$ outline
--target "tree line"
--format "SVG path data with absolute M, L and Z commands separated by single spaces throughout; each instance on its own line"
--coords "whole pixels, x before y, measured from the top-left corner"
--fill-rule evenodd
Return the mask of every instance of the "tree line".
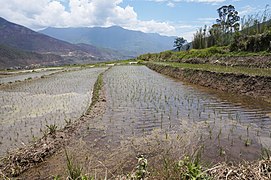
M 224 5 L 217 9 L 218 17 L 216 20 L 216 23 L 209 27 L 205 26 L 202 28 L 198 29 L 194 36 L 192 43 L 192 47 L 195 49 L 201 49 L 208 48 L 214 46 L 229 46 L 230 51 L 250 51 L 254 52 L 263 51 L 271 51 L 271 16 L 269 8 L 269 5 L 266 5 L 264 12 L 253 15 L 245 16 L 240 19 L 239 13 L 233 5 Z M 182 38 L 178 37 L 174 42 L 174 46 L 179 51 L 186 41 Z

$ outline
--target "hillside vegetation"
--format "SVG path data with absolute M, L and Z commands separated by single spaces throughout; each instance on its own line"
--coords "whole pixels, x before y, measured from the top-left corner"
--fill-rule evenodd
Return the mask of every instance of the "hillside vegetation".
M 227 67 L 220 65 L 210 65 L 209 63 L 205 64 L 195 64 L 187 63 L 161 62 L 154 62 L 154 64 L 166 66 L 176 67 L 190 69 L 198 70 L 209 71 L 220 73 L 226 73 L 243 74 L 252 75 L 263 76 L 267 76 L 271 77 L 271 69 L 256 68 L 240 67 L 230 67 L 232 66 Z
M 197 58 L 201 58 L 222 57 L 233 57 L 260 56 L 270 56 L 271 52 L 267 51 L 256 52 L 240 51 L 230 51 L 230 48 L 227 46 L 218 47 L 216 46 L 215 46 L 203 49 L 194 49 L 187 51 L 173 52 L 175 51 L 166 51 L 159 53 L 152 54 L 150 53 L 142 55 L 139 56 L 138 59 L 149 61 L 176 61 L 184 59 Z
M 194 38 L 192 42 L 192 49 L 189 49 L 178 52 L 174 51 L 166 51 L 154 54 L 145 54 L 138 57 L 138 59 L 146 61 L 159 61 L 199 63 L 209 63 L 211 58 L 213 63 L 219 63 L 214 60 L 222 60 L 224 61 L 223 65 L 234 65 L 231 63 L 226 63 L 234 59 L 237 61 L 242 61 L 237 58 L 243 58 L 243 60 L 250 64 L 251 58 L 248 57 L 256 57 L 256 61 L 264 61 L 259 63 L 264 63 L 264 66 L 258 65 L 258 67 L 270 67 L 271 45 L 271 17 L 268 6 L 261 16 L 259 14 L 246 17 L 240 20 L 238 13 L 232 5 L 228 6 L 223 6 L 217 10 L 219 11 L 223 9 L 227 12 L 224 19 L 220 13 L 219 19 L 217 19 L 217 23 L 209 27 L 200 28 L 194 35 Z M 230 19 L 222 23 L 222 20 L 227 18 Z M 236 16 L 230 17 L 233 13 Z M 245 65 L 245 62 L 238 65 Z M 206 59 L 204 60 L 197 60 L 199 59 Z

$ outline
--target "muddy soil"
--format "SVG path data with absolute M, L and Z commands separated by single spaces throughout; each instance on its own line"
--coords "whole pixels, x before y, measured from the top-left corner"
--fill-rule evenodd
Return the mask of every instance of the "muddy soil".
M 94 105 L 92 109 L 90 110 L 73 124 L 67 125 L 64 129 L 60 130 L 53 134 L 49 134 L 45 136 L 33 144 L 22 148 L 16 151 L 11 153 L 0 161 L 0 175 L 2 173 L 8 176 L 15 177 L 18 179 L 47 179 L 53 176 L 50 174 L 46 174 L 46 168 L 42 170 L 45 173 L 36 172 L 35 168 L 41 167 L 46 163 L 51 161 L 50 159 L 60 154 L 61 158 L 63 154 L 63 148 L 72 142 L 73 138 L 77 137 L 77 131 L 82 127 L 80 126 L 85 126 L 86 121 L 94 118 L 99 115 L 103 114 L 105 105 L 105 101 L 104 96 L 101 96 L 98 102 Z M 24 172 L 28 170 L 33 167 L 35 173 L 29 172 Z M 57 166 L 65 163 L 58 162 L 52 164 Z M 53 169 L 49 168 L 49 170 L 55 170 L 53 167 Z M 95 137 L 100 135 L 97 133 Z
M 75 164 L 83 167 L 83 174 L 87 174 L 98 179 L 110 178 L 115 179 L 119 175 L 126 174 L 134 170 L 137 162 L 136 157 L 142 154 L 148 159 L 150 167 L 154 167 L 158 169 L 163 169 L 163 162 L 169 158 L 176 160 L 183 159 L 184 155 L 191 154 L 202 150 L 203 155 L 210 155 L 206 159 L 215 159 L 219 161 L 225 161 L 228 156 L 218 154 L 223 144 L 228 144 L 222 153 L 229 154 L 234 150 L 232 159 L 246 158 L 251 161 L 259 157 L 260 150 L 260 144 L 253 140 L 253 144 L 248 147 L 244 147 L 244 139 L 234 137 L 246 133 L 247 123 L 242 114 L 247 114 L 242 108 L 235 109 L 223 101 L 219 104 L 210 100 L 208 94 L 195 98 L 199 92 L 193 91 L 191 86 L 187 88 L 192 91 L 179 88 L 182 84 L 152 71 L 145 67 L 129 67 L 114 67 L 114 74 L 106 74 L 108 78 L 105 82 L 98 101 L 91 110 L 74 124 L 57 133 L 39 141 L 34 147 L 22 149 L 17 155 L 11 155 L 0 167 L 1 172 L 12 174 L 12 168 L 20 171 L 15 171 L 18 179 L 51 179 L 58 174 L 63 180 L 68 176 L 65 149 Z M 229 131 L 231 117 L 233 127 L 232 135 L 220 137 Z M 248 108 L 248 113 L 255 117 L 263 115 L 258 115 L 255 109 Z M 176 109 L 180 112 L 192 112 L 185 115 L 186 117 L 174 115 Z M 205 121 L 197 120 L 196 115 L 210 118 Z M 232 117 L 236 111 L 242 111 L 240 116 Z M 226 112 L 222 109 L 233 109 L 228 114 L 221 116 Z M 220 107 L 207 109 L 212 105 L 209 101 Z M 238 148 L 231 146 L 231 141 L 227 139 L 233 139 L 235 144 Z M 211 139 L 206 129 L 212 128 Z M 256 130 L 250 130 L 251 136 L 256 135 Z M 258 124 L 266 122 L 263 118 Z M 215 126 L 222 128 L 222 133 Z M 173 96 L 176 91 L 179 96 Z M 201 104 L 207 105 L 202 109 Z M 122 75 L 114 79 L 115 75 Z M 268 129 L 269 125 L 264 125 Z M 264 137 L 261 133 L 259 137 Z M 186 95 L 183 98 L 182 93 Z M 241 157 L 239 152 L 243 153 Z
M 90 69 L 81 69 L 77 71 L 64 72 L 51 75 L 41 78 L 8 84 L 2 85 L 0 87 L 0 157 L 4 156 L 7 152 L 24 146 L 34 142 L 43 136 L 44 133 L 49 129 L 45 126 L 54 125 L 61 129 L 67 124 L 76 120 L 86 111 L 91 101 L 91 92 L 95 82 L 99 73 L 103 72 L 106 68 L 92 68 Z

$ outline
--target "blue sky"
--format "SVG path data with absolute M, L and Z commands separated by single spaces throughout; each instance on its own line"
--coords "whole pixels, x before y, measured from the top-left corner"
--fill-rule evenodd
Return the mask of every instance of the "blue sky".
M 101 26 L 106 27 L 114 25 L 118 25 L 128 29 L 161 34 L 166 35 L 182 36 L 190 41 L 198 28 L 215 23 L 215 20 L 218 16 L 216 9 L 224 5 L 233 4 L 241 17 L 257 13 L 264 10 L 266 5 L 271 3 L 267 0 L 26 0 L 0 0 L 1 6 L 0 16 L 8 20 L 28 27 L 32 29 L 36 30 L 48 27 L 88 27 Z

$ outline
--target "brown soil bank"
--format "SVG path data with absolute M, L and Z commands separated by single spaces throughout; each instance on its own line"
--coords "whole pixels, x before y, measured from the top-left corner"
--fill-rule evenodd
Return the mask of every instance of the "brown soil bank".
M 177 67 L 173 67 L 169 65 L 165 65 L 150 63 L 146 63 L 146 66 L 153 70 L 166 75 L 185 81 L 195 84 L 232 93 L 237 93 L 250 96 L 264 99 L 266 101 L 271 102 L 271 77 L 246 75 L 242 74 L 228 73 L 213 72 L 204 70 L 199 70 L 184 68 Z

